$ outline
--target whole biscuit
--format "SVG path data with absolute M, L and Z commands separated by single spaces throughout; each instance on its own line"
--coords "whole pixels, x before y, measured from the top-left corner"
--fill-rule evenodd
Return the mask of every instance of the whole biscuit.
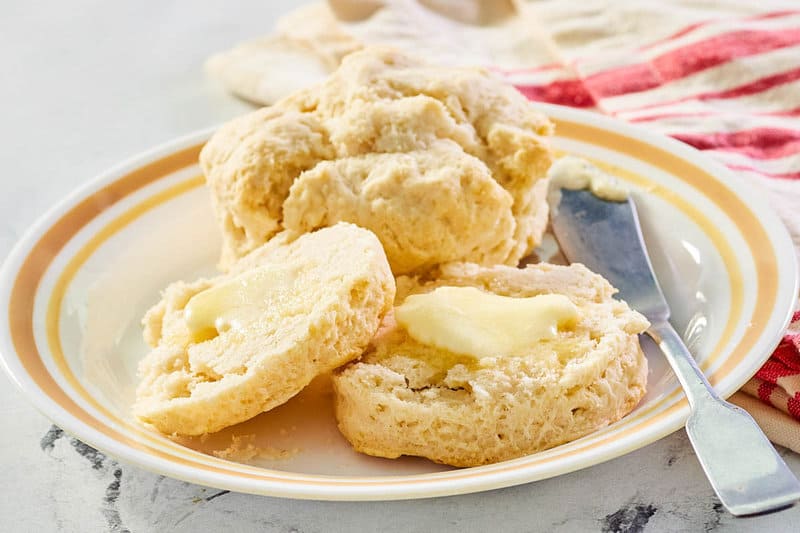
M 337 70 L 324 83 L 295 93 L 272 106 L 232 121 L 218 131 L 201 151 L 201 163 L 210 185 L 215 212 L 224 235 L 223 268 L 285 228 L 297 234 L 341 220 L 368 227 L 385 228 L 378 232 L 395 274 L 419 271 L 444 262 L 467 261 L 485 264 L 516 264 L 539 243 L 547 221 L 546 172 L 551 162 L 549 140 L 553 125 L 516 90 L 482 69 L 432 67 L 390 49 L 370 48 L 346 56 Z M 431 205 L 426 217 L 417 217 L 411 224 L 394 215 L 407 209 L 419 215 L 417 190 L 396 186 L 390 202 L 369 197 L 367 183 L 384 182 L 368 167 L 373 163 L 387 170 L 394 164 L 403 170 L 390 179 L 401 185 L 406 180 L 426 183 L 430 190 L 443 190 L 459 204 L 474 203 L 475 159 L 483 165 L 479 174 L 494 181 L 510 197 L 510 204 L 495 190 L 480 207 L 484 221 L 476 226 L 450 218 L 451 201 Z M 410 248 L 405 244 L 420 239 L 419 232 L 429 234 L 431 246 Z M 303 207 L 296 198 L 324 195 L 326 201 Z M 458 244 L 439 248 L 435 243 L 455 237 Z M 476 247 L 474 229 L 484 231 Z M 497 226 L 485 231 L 489 220 L 499 221 Z

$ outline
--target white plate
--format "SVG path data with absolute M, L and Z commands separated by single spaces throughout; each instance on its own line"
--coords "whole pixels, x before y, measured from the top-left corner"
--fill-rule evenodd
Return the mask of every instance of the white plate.
M 452 469 L 414 458 L 386 460 L 355 454 L 336 430 L 325 382 L 319 382 L 284 406 L 207 439 L 176 442 L 137 427 L 128 413 L 134 387 L 136 362 L 145 352 L 138 320 L 168 282 L 212 272 L 220 244 L 197 162 L 199 148 L 211 132 L 201 132 L 157 149 L 117 167 L 79 191 L 44 216 L 7 258 L 0 281 L 3 321 L 2 348 L 5 370 L 37 407 L 66 431 L 111 455 L 165 475 L 225 489 L 284 497 L 351 500 L 417 498 L 479 491 L 551 477 L 605 461 L 645 445 L 682 427 L 689 411 L 673 375 L 651 344 L 644 345 L 651 366 L 648 394 L 633 413 L 609 427 L 581 439 L 538 454 L 479 468 Z M 556 148 L 594 159 L 637 187 L 644 230 L 658 274 L 674 312 L 674 320 L 720 395 L 727 396 L 741 386 L 767 358 L 788 322 L 797 288 L 797 267 L 790 239 L 778 219 L 760 197 L 727 171 L 686 146 L 594 114 L 552 106 L 542 106 L 557 123 Z M 237 435 L 241 446 L 272 447 L 274 455 L 237 462 L 206 454 L 229 447 Z

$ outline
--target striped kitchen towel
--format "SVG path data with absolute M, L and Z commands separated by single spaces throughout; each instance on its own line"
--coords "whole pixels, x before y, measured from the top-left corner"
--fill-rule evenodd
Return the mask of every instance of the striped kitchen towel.
M 796 249 L 800 251 L 800 5 L 790 2 L 736 2 L 728 0 L 709 4 L 690 2 L 627 3 L 602 0 L 576 3 L 550 0 L 523 5 L 526 15 L 548 30 L 549 49 L 556 51 L 556 63 L 502 74 L 531 99 L 592 109 L 676 138 L 704 152 L 764 189 L 793 237 Z
M 500 72 L 531 99 L 592 109 L 676 138 L 706 153 L 768 192 L 771 204 L 787 226 L 800 256 L 800 11 L 787 3 L 751 2 L 716 2 L 713 7 L 676 2 L 650 3 L 587 2 L 576 8 L 574 3 L 553 0 L 526 5 L 541 27 L 547 27 L 551 48 L 559 51 L 558 61 L 526 71 Z M 800 311 L 794 315 L 790 329 L 765 365 L 731 400 L 750 411 L 773 441 L 800 452 L 800 347 Z M 755 398 L 773 408 L 759 408 Z
M 598 111 L 675 138 L 706 153 L 764 190 L 792 236 L 797 254 L 800 250 L 800 5 L 793 1 L 745 0 L 636 2 L 547 0 L 530 1 L 498 0 L 373 0 L 333 0 L 306 5 L 279 22 L 275 36 L 247 43 L 209 60 L 209 71 L 237 95 L 264 105 L 289 91 L 320 78 L 334 68 L 343 55 L 366 44 L 389 44 L 443 63 L 482 64 L 494 70 L 531 99 Z M 800 453 L 800 312 L 779 347 L 751 381 L 732 400 L 750 411 L 771 439 Z M 279 71 L 288 61 L 305 75 L 288 78 Z M 276 85 L 276 80 L 288 80 L 285 86 Z

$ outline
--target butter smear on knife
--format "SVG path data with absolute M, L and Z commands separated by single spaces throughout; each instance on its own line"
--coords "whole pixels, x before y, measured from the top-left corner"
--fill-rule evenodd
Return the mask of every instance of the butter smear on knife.
M 566 156 L 555 161 L 549 169 L 548 176 L 551 181 L 551 191 L 557 191 L 562 188 L 573 190 L 588 189 L 596 196 L 602 199 L 612 201 L 625 201 L 629 195 L 629 190 L 615 177 L 603 171 L 584 159 L 573 156 Z

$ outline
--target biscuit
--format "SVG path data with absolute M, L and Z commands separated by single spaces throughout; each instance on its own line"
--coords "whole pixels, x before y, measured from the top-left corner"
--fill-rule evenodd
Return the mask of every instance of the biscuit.
M 443 258 L 468 256 L 482 263 L 502 263 L 509 254 L 515 225 L 510 209 L 513 201 L 510 195 L 492 179 L 490 171 L 479 159 L 464 153 L 453 142 L 442 141 L 428 149 L 395 154 L 373 153 L 320 163 L 313 169 L 303 173 L 294 183 L 284 204 L 284 224 L 297 232 L 306 232 L 344 220 L 357 220 L 359 225 L 373 231 L 382 242 L 389 261 L 395 271 L 403 272 L 431 267 Z
M 345 32 L 326 1 L 302 6 L 276 20 L 276 31 L 274 35 L 257 38 L 237 45 L 231 49 L 213 55 L 206 61 L 205 69 L 209 75 L 238 97 L 262 105 L 269 105 L 299 89 L 321 81 L 337 67 L 343 57 L 363 46 L 357 39 Z
M 223 125 L 202 150 L 200 158 L 211 194 L 212 204 L 223 235 L 223 249 L 220 264 L 228 268 L 238 259 L 263 244 L 283 229 L 281 224 L 283 203 L 294 181 L 301 172 L 312 168 L 320 161 L 334 157 L 333 149 L 327 141 L 327 133 L 318 119 L 311 114 L 266 107 Z
M 143 321 L 145 340 L 154 348 L 139 364 L 140 380 L 132 412 L 140 421 L 168 434 L 196 435 L 212 432 L 243 421 L 286 402 L 316 377 L 358 357 L 374 334 L 383 316 L 391 308 L 395 284 L 380 243 L 370 231 L 343 223 L 301 237 L 291 242 L 287 234 L 281 234 L 234 264 L 228 274 L 189 283 L 177 282 L 166 288 L 160 302 L 148 311 Z M 279 281 L 264 294 L 264 303 L 246 329 L 221 330 L 208 340 L 198 339 L 188 326 L 185 308 L 192 297 L 259 268 Z
M 444 264 L 435 280 L 426 281 L 410 277 L 398 277 L 398 305 L 410 294 L 428 292 L 439 286 L 472 286 L 501 295 L 523 297 L 552 293 L 565 294 L 579 309 L 577 325 L 559 333 L 555 339 L 534 343 L 526 355 L 476 359 L 417 343 L 388 315 L 362 358 L 334 372 L 335 410 L 340 430 L 357 451 L 381 457 L 394 458 L 403 455 L 421 456 L 453 466 L 475 466 L 519 457 L 573 440 L 612 423 L 631 411 L 645 394 L 648 365 L 636 336 L 648 327 L 647 319 L 611 296 L 617 291 L 602 277 L 575 263 L 569 267 L 543 264 L 517 269 L 504 266 L 484 267 L 472 264 Z
M 547 221 L 547 170 L 552 162 L 549 141 L 553 125 L 514 88 L 482 69 L 433 67 L 388 48 L 369 48 L 346 56 L 337 70 L 322 84 L 297 92 L 269 107 L 239 118 L 220 129 L 202 150 L 200 160 L 209 184 L 216 216 L 223 232 L 224 246 L 220 265 L 224 268 L 283 229 L 297 234 L 343 220 L 374 229 L 383 244 L 395 274 L 423 271 L 433 265 L 455 261 L 515 265 L 539 243 Z M 464 205 L 457 215 L 478 210 L 484 221 L 450 219 L 452 204 Z M 442 192 L 430 194 L 425 211 L 418 207 L 420 186 Z M 490 194 L 484 203 L 475 197 L 476 183 Z M 398 215 L 408 209 L 414 214 L 409 221 Z M 303 206 L 304 197 L 316 197 L 319 201 Z M 391 203 L 384 196 L 391 186 Z M 453 242 L 452 246 L 438 246 L 443 241 Z M 488 178 L 498 186 L 488 188 Z M 498 224 L 486 229 L 492 219 Z M 410 237 L 418 240 L 408 247 Z

